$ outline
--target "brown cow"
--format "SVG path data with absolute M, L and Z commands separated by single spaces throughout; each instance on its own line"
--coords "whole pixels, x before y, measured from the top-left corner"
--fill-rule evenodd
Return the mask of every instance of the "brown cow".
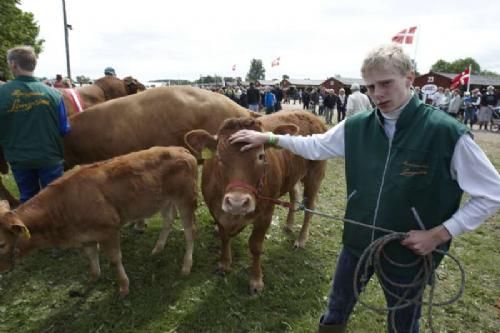
M 147 150 L 133 153 L 106 161 L 85 166 L 67 173 L 15 210 L 10 211 L 6 201 L 1 201 L 0 208 L 0 272 L 12 268 L 17 257 L 21 257 L 36 249 L 50 247 L 82 247 L 90 262 L 90 273 L 92 278 L 97 278 L 100 274 L 98 255 L 98 244 L 115 267 L 118 276 L 120 295 L 125 296 L 129 293 L 129 281 L 122 263 L 120 245 L 120 226 L 129 221 L 150 216 L 160 210 L 164 219 L 164 226 L 153 252 L 158 253 L 165 244 L 173 219 L 175 208 L 179 211 L 183 224 L 187 244 L 182 269 L 182 274 L 189 274 L 192 264 L 194 213 L 196 207 L 197 161 L 184 147 L 154 147 Z
M 249 117 L 251 112 L 235 103 L 225 96 L 205 90 L 189 87 L 176 86 L 172 87 L 160 87 L 147 90 L 141 93 L 113 100 L 97 105 L 69 118 L 72 130 L 64 137 L 65 159 L 66 166 L 70 168 L 75 165 L 95 162 L 131 152 L 148 148 L 152 146 L 185 146 L 184 135 L 189 131 L 195 129 L 204 129 L 210 133 L 215 133 L 224 119 L 232 117 Z
M 264 286 L 260 260 L 265 234 L 271 222 L 276 199 L 289 192 L 292 204 L 295 200 L 294 187 L 301 180 L 304 185 L 304 197 L 308 208 L 313 209 L 320 184 L 324 176 L 326 165 L 326 161 L 310 161 L 284 150 L 261 147 L 243 152 L 240 151 L 242 144 L 229 144 L 228 139 L 232 134 L 241 129 L 253 129 L 259 131 L 271 131 L 282 134 L 284 133 L 306 135 L 325 132 L 326 128 L 320 120 L 310 113 L 301 111 L 281 112 L 255 119 L 247 118 L 225 120 L 216 137 L 202 130 L 195 130 L 186 134 L 186 142 L 196 151 L 208 150 L 213 151 L 213 158 L 205 160 L 203 165 L 202 190 L 205 201 L 218 226 L 222 247 L 219 270 L 224 272 L 229 270 L 231 261 L 230 237 L 237 235 L 247 224 L 253 224 L 253 228 L 249 241 L 250 251 L 253 257 L 250 284 L 250 293 L 260 292 Z M 304 247 L 308 237 L 308 231 L 311 214 L 306 212 L 300 234 L 294 246 Z M 289 210 L 286 229 L 290 229 L 293 222 L 293 203 Z
M 136 94 L 137 92 L 145 90 L 145 86 L 137 80 L 130 76 L 126 77 L 122 80 L 113 76 L 105 76 L 93 82 L 93 84 L 76 88 L 77 91 L 81 98 L 82 109 L 86 109 L 97 104 L 99 104 L 109 100 L 129 95 Z M 68 116 L 72 115 L 78 112 L 78 109 L 72 99 L 71 95 L 67 89 L 59 89 L 63 94 L 64 101 Z

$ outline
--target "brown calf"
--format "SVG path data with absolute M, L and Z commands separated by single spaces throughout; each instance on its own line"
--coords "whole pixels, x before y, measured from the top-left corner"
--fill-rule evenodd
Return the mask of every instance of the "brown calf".
M 203 195 L 208 207 L 218 226 L 222 245 L 221 257 L 219 267 L 220 271 L 228 271 L 231 263 L 230 237 L 237 235 L 247 224 L 253 224 L 253 228 L 249 241 L 250 251 L 253 257 L 250 285 L 251 294 L 262 291 L 264 285 L 260 261 L 265 234 L 271 222 L 276 199 L 289 192 L 292 203 L 289 212 L 285 229 L 290 229 L 293 222 L 293 212 L 295 196 L 294 187 L 301 180 L 304 185 L 304 197 L 308 208 L 314 208 L 316 196 L 325 172 L 326 162 L 306 160 L 285 150 L 261 147 L 243 152 L 239 151 L 243 144 L 229 144 L 228 139 L 232 134 L 241 129 L 253 129 L 259 131 L 272 131 L 276 133 L 285 133 L 306 135 L 325 132 L 326 128 L 319 119 L 307 112 L 298 111 L 288 112 L 280 112 L 255 119 L 248 118 L 230 119 L 225 121 L 215 137 L 202 130 L 193 131 L 186 134 L 186 141 L 195 151 L 213 151 L 213 158 L 205 160 L 203 167 L 202 186 Z M 304 247 L 308 237 L 308 231 L 311 214 L 306 213 L 299 237 L 294 245 L 298 247 Z
M 98 245 L 116 268 L 121 296 L 126 296 L 129 291 L 129 281 L 122 264 L 120 245 L 120 228 L 125 222 L 148 217 L 160 211 L 164 219 L 164 225 L 153 252 L 156 253 L 164 247 L 173 219 L 176 207 L 182 219 L 187 244 L 182 269 L 182 274 L 189 274 L 192 264 L 194 216 L 196 205 L 197 161 L 184 147 L 155 147 L 150 149 L 133 153 L 79 168 L 66 174 L 51 184 L 34 197 L 11 212 L 5 200 L 0 203 L 0 271 L 11 269 L 17 257 L 21 257 L 36 249 L 50 247 L 82 247 L 90 261 L 90 273 L 92 278 L 97 278 L 100 274 L 98 255 Z

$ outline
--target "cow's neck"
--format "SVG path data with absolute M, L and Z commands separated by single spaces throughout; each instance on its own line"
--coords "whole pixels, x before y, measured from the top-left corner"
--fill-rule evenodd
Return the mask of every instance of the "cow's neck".
M 57 246 L 55 239 L 52 236 L 57 227 L 50 218 L 46 210 L 36 207 L 23 205 L 16 210 L 15 213 L 28 229 L 30 234 L 29 240 L 21 236 L 17 245 L 19 250 L 18 256 L 21 257 L 34 250 L 39 249 Z

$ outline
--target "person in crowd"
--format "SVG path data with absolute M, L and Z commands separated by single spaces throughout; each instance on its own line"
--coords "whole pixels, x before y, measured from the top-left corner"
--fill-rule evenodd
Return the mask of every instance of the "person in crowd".
M 266 87 L 265 90 L 264 99 L 265 113 L 268 114 L 275 112 L 275 108 L 276 100 L 277 100 L 273 92 L 272 92 L 270 87 Z
M 337 123 L 339 123 L 346 118 L 346 109 L 348 97 L 345 93 L 345 89 L 344 88 L 340 88 L 337 100 Z
M 423 100 L 423 96 L 420 86 L 415 86 L 414 89 L 414 93 L 416 97 L 420 100 Z
M 309 106 L 311 110 L 314 114 L 317 114 L 316 110 L 316 106 L 320 105 L 319 104 L 319 93 L 317 89 L 315 88 L 313 88 L 310 95 L 310 101 Z
M 56 90 L 37 80 L 34 76 L 34 72 L 37 62 L 37 57 L 33 48 L 28 46 L 19 46 L 8 50 L 7 57 L 8 67 L 16 78 L 0 87 L 0 144 L 3 149 L 5 157 L 11 168 L 20 193 L 20 201 L 25 202 L 35 195 L 44 187 L 63 174 L 63 143 L 62 138 L 69 130 L 64 102 L 60 93 Z
M 450 104 L 451 94 L 450 89 L 446 88 L 442 94 L 440 96 L 438 101 L 437 102 L 437 107 L 441 110 L 446 113 L 448 112 L 449 102 Z
M 460 96 L 460 92 L 458 89 L 454 89 L 450 101 L 448 109 L 448 114 L 453 117 L 457 119 L 462 103 L 462 97 Z
M 282 108 L 281 103 L 283 99 L 283 91 L 277 83 L 272 91 L 276 99 L 276 102 L 274 108 L 275 109 L 274 111 L 276 112 L 281 110 Z
M 488 126 L 491 122 L 493 113 L 493 109 L 497 106 L 498 100 L 495 94 L 493 86 L 488 86 L 487 91 L 481 98 L 480 104 L 480 108 L 478 113 L 478 117 L 479 129 L 481 129 L 483 125 L 485 130 L 488 130 Z
M 56 88 L 65 88 L 65 84 L 64 84 L 62 75 L 60 74 L 56 74 L 56 78 L 53 84 L 53 87 Z
M 372 109 L 372 107 L 369 98 L 364 94 L 360 92 L 360 88 L 359 84 L 355 83 L 351 85 L 351 95 L 349 95 L 346 106 L 346 117 L 352 116 L 362 111 L 366 111 Z
M 248 106 L 250 110 L 255 112 L 259 112 L 260 108 L 259 109 L 260 101 L 260 95 L 259 91 L 255 86 L 254 82 L 251 82 L 249 87 L 247 91 Z
M 243 88 L 242 90 L 241 88 L 241 95 L 240 93 L 239 103 L 242 107 L 247 108 L 248 108 L 248 99 L 247 90 Z
M 356 267 L 362 254 L 372 242 L 388 235 L 377 227 L 406 234 L 384 247 L 380 263 L 385 277 L 379 278 L 389 308 L 397 305 L 400 298 L 417 300 L 404 307 L 388 311 L 388 332 L 419 332 L 419 320 L 421 316 L 422 286 L 413 285 L 415 274 L 422 264 L 409 265 L 422 256 L 432 255 L 434 268 L 438 266 L 443 256 L 434 249 L 448 251 L 451 239 L 479 226 L 500 207 L 500 176 L 479 146 L 473 140 L 468 128 L 434 107 L 423 103 L 409 90 L 415 77 L 409 57 L 398 44 L 379 46 L 371 51 L 362 63 L 361 74 L 376 107 L 372 110 L 355 114 L 324 133 L 306 136 L 278 135 L 249 130 L 240 130 L 230 137 L 230 143 L 241 145 L 242 152 L 268 143 L 276 145 L 310 160 L 322 160 L 338 157 L 345 157 L 347 202 L 343 232 L 343 246 L 338 258 L 327 307 L 319 323 L 319 333 L 346 333 L 348 320 L 357 301 L 355 289 L 360 294 L 374 273 L 374 262 L 368 262 L 358 280 L 354 280 Z M 464 205 L 460 205 L 463 191 L 471 196 Z M 402 265 L 393 265 L 393 261 Z
M 442 87 L 440 86 L 436 92 L 431 96 L 432 100 L 431 105 L 432 105 L 439 108 L 439 105 L 442 97 L 444 93 L 444 87 Z
M 463 104 L 464 106 L 464 117 L 463 122 L 465 125 L 469 124 L 471 130 L 472 129 L 475 122 L 476 114 L 475 116 L 476 109 L 474 105 L 473 104 L 473 100 L 471 94 L 467 90 L 464 94 Z
M 309 108 L 311 97 L 311 88 L 309 87 L 305 89 L 304 89 L 302 93 L 302 98 L 303 108 L 304 110 L 308 110 Z
M 334 92 L 334 89 L 328 89 L 327 91 L 326 89 L 326 94 L 323 103 L 325 120 L 326 124 L 332 124 L 332 120 L 334 109 L 337 104 L 337 97 Z
M 115 72 L 114 68 L 110 67 L 106 67 L 104 70 L 104 75 L 107 76 L 116 76 L 116 72 Z

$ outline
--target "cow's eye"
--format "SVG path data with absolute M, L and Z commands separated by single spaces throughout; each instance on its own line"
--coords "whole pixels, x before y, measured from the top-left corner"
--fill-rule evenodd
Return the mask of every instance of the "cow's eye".
M 257 157 L 259 161 L 264 161 L 265 159 L 265 153 L 259 153 Z

